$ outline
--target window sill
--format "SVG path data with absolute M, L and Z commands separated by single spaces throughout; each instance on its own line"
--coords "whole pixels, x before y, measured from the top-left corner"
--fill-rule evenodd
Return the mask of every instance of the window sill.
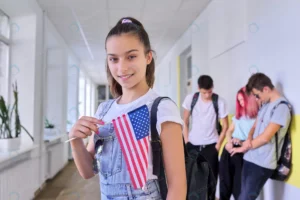
M 61 142 L 68 136 L 64 135 L 57 135 L 55 136 L 44 136 L 44 142 L 46 145 L 49 144 L 60 142 Z
M 9 152 L 0 152 L 0 172 L 5 169 L 9 168 L 16 165 L 17 164 L 25 161 L 31 158 L 31 152 L 37 148 L 38 148 L 38 145 L 34 144 L 33 145 L 21 146 L 20 149 Z

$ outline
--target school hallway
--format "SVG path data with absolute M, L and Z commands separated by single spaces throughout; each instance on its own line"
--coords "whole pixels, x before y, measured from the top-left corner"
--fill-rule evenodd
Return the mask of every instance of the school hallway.
M 291 133 L 292 137 L 292 171 L 288 180 L 284 182 L 268 180 L 257 200 L 297 200 L 300 195 L 300 146 L 296 144 L 300 139 L 300 95 L 298 91 L 300 68 L 300 26 L 298 26 L 300 17 L 300 0 L 168 0 L 30 0 L 0 0 L 0 200 L 73 200 L 100 199 L 99 175 L 85 181 L 80 175 L 75 167 L 72 149 L 68 140 L 71 129 L 82 116 L 94 117 L 99 105 L 113 98 L 107 75 L 107 65 L 106 38 L 109 32 L 121 18 L 130 16 L 140 20 L 148 34 L 155 61 L 155 80 L 152 90 L 161 96 L 170 97 L 176 104 L 177 117 L 183 118 L 183 103 L 188 94 L 194 94 L 199 91 L 197 79 L 202 75 L 210 75 L 213 80 L 213 91 L 225 100 L 230 124 L 236 110 L 236 92 L 247 83 L 250 76 L 258 72 L 268 75 L 280 93 L 286 97 L 293 107 L 293 113 Z M 88 138 L 83 140 L 83 146 L 88 144 Z M 220 196 L 217 188 L 216 199 Z

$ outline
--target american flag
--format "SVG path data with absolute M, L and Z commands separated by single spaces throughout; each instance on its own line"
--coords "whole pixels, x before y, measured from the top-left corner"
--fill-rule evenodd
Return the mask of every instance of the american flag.
M 112 121 L 118 139 L 121 146 L 122 153 L 123 153 L 133 186 L 135 189 L 142 188 L 145 184 L 147 180 L 148 159 L 149 141 L 149 127 L 150 123 L 148 106 L 144 105 L 132 111 L 117 118 Z

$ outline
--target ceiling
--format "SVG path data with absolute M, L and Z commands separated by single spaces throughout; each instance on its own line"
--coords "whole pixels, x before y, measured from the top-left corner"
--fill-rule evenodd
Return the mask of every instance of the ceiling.
M 122 17 L 131 16 L 136 18 L 142 22 L 149 35 L 152 46 L 156 53 L 157 64 L 160 61 L 189 26 L 205 8 L 211 0 L 128 0 L 124 1 L 120 0 L 37 0 L 40 5 L 46 12 L 48 17 L 52 22 L 69 47 L 80 60 L 84 69 L 94 82 L 98 84 L 102 84 L 106 82 L 105 61 L 105 54 L 104 41 L 109 31 L 117 22 Z

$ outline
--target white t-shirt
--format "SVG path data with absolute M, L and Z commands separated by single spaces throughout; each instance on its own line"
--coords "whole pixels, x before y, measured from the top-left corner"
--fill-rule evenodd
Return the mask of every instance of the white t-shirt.
M 107 123 L 113 121 L 111 120 L 115 118 L 130 111 L 143 105 L 147 104 L 151 107 L 154 100 L 160 96 L 151 89 L 145 94 L 132 102 L 126 104 L 118 104 L 117 101 L 114 101 L 107 113 L 105 115 L 102 120 Z M 161 130 L 161 124 L 167 121 L 174 122 L 183 125 L 183 121 L 181 118 L 180 113 L 178 108 L 174 102 L 170 100 L 163 100 L 159 103 L 157 117 L 157 122 L 156 127 L 160 136 Z M 148 166 L 147 180 L 153 179 L 157 179 L 157 176 L 153 175 L 152 150 L 151 145 L 149 140 Z M 101 113 L 103 104 L 100 104 L 95 115 L 95 117 L 99 116 L 99 113 Z M 151 139 L 151 133 L 150 136 Z
M 203 101 L 200 94 L 198 99 L 195 105 L 192 113 L 191 122 L 191 127 L 188 138 L 190 143 L 197 145 L 204 145 L 216 143 L 218 140 L 218 133 L 216 127 L 216 114 L 213 105 L 213 101 L 207 102 Z M 219 118 L 225 118 L 228 114 L 225 101 L 222 97 L 219 96 L 218 100 L 219 114 Z M 182 104 L 183 108 L 190 111 L 191 109 L 191 105 L 194 93 L 187 96 Z

